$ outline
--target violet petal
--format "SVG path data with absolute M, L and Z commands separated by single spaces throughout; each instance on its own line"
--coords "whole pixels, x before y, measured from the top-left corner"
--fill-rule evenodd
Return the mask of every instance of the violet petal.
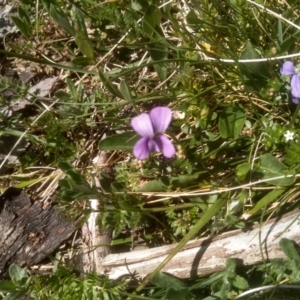
M 159 147 L 165 157 L 170 158 L 175 154 L 175 148 L 173 144 L 171 142 L 166 136 L 162 135 L 157 135 L 159 136 L 156 136 L 154 140 L 155 140 Z
M 298 104 L 299 104 L 300 100 L 300 98 L 297 98 L 293 97 L 292 99 L 293 103 Z
M 138 140 L 133 149 L 133 153 L 135 157 L 141 160 L 146 159 L 149 155 L 150 152 L 148 146 L 149 138 L 147 137 L 143 137 L 139 140 Z
M 168 127 L 171 121 L 172 117 L 172 111 L 167 107 L 156 107 L 152 109 L 149 114 L 151 119 L 154 131 L 155 134 L 162 133 L 166 132 L 165 131 Z
M 292 96 L 295 98 L 300 98 L 300 74 L 296 74 L 292 76 L 291 83 L 291 88 Z
M 294 75 L 296 73 L 294 67 L 293 63 L 289 61 L 288 61 L 284 62 L 284 63 L 280 69 L 280 73 L 283 75 Z
M 154 136 L 153 126 L 152 125 L 151 120 L 148 114 L 144 113 L 143 113 L 138 116 L 134 117 L 131 121 L 131 125 L 132 127 L 140 136 L 149 138 Z
M 155 139 L 149 139 L 148 144 L 149 153 L 150 152 L 157 152 L 162 151 L 159 149 L 161 149 L 157 143 Z

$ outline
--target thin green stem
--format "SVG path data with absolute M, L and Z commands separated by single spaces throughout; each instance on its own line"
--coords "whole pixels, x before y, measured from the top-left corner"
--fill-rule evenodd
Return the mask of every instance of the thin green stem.
M 294 123 L 299 112 L 300 106 L 300 102 L 299 102 L 294 113 L 290 124 L 292 128 L 294 125 Z
M 137 288 L 135 292 L 136 293 L 138 293 L 143 290 L 143 289 L 166 265 L 188 242 L 196 236 L 199 232 L 211 219 L 214 215 L 219 212 L 224 205 L 226 203 L 227 199 L 226 197 L 222 197 L 216 201 L 206 212 L 203 216 L 180 242 L 165 259 L 150 275 L 145 278 Z M 132 299 L 132 297 L 129 297 L 128 300 Z

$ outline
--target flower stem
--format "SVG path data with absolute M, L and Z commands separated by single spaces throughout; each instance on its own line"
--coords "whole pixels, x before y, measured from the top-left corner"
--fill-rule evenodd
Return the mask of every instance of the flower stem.
M 134 293 L 126 299 L 129 300 L 134 299 L 134 295 L 139 294 L 146 285 L 150 283 L 152 279 L 156 276 L 175 255 L 184 248 L 185 245 L 199 233 L 200 229 L 202 229 L 224 206 L 227 200 L 227 197 L 221 197 L 211 206 L 207 210 L 192 228 L 174 248 L 169 254 L 156 268 L 156 269 L 145 278 L 136 289 Z

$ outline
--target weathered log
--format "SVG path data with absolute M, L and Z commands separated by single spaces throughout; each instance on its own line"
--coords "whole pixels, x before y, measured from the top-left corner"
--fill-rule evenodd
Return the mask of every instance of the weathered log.
M 288 238 L 300 245 L 299 225 L 300 223 L 299 211 L 295 211 L 278 218 L 272 219 L 264 224 L 260 227 L 256 226 L 245 230 L 237 230 L 225 233 L 213 238 L 204 238 L 190 241 L 162 270 L 180 278 L 191 278 L 191 277 L 211 274 L 225 269 L 226 258 L 236 258 L 238 265 L 253 265 L 276 258 L 284 258 L 285 256 L 279 246 L 279 241 L 283 238 Z M 138 277 L 144 277 L 153 271 L 167 256 L 176 244 L 156 248 L 119 254 L 110 254 L 102 261 L 102 265 L 106 270 L 108 276 L 112 279 L 116 279 L 121 276 L 134 274 Z
M 97 272 L 99 274 L 103 273 L 102 262 L 105 257 L 110 253 L 110 244 L 112 240 L 112 229 L 100 230 L 97 224 L 97 219 L 100 213 L 99 210 L 100 199 L 89 199 L 91 209 L 94 211 L 90 213 L 88 220 L 83 224 L 81 230 L 82 244 L 78 251 L 74 251 L 74 255 L 69 262 L 70 264 L 75 266 L 78 269 L 85 273 L 89 273 L 93 271 Z M 110 166 L 106 166 L 106 162 L 107 162 L 111 154 L 101 151 L 97 157 L 96 163 L 97 167 L 101 168 L 101 171 L 109 177 L 112 177 L 113 170 Z M 99 181 L 96 177 L 95 180 L 96 185 L 100 190 L 101 186 Z
M 14 188 L 8 188 L 0 197 L 0 278 L 4 277 L 10 264 L 14 263 L 20 266 L 31 266 L 37 264 L 42 260 L 55 251 L 63 242 L 67 240 L 76 229 L 75 222 L 65 220 L 52 205 L 45 206 L 41 203 L 37 201 L 33 202 L 27 197 L 24 191 Z

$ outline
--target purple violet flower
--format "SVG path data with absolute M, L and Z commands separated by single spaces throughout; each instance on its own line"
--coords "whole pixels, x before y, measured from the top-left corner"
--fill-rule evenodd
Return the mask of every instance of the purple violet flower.
M 135 145 L 133 151 L 134 156 L 139 159 L 142 160 L 147 158 L 151 152 L 157 152 L 161 151 L 165 157 L 170 158 L 175 154 L 175 146 L 171 143 L 167 137 L 163 135 L 170 123 L 172 118 L 172 112 L 169 108 L 165 107 L 156 107 L 151 110 L 149 114 L 143 113 L 138 116 L 134 117 L 131 121 L 131 127 L 142 137 Z
M 296 71 L 292 62 L 288 61 L 285 61 L 280 70 L 280 73 L 283 75 L 288 75 L 292 76 L 291 81 L 291 92 L 293 97 L 293 101 L 295 104 L 299 104 L 300 100 L 300 73 Z

